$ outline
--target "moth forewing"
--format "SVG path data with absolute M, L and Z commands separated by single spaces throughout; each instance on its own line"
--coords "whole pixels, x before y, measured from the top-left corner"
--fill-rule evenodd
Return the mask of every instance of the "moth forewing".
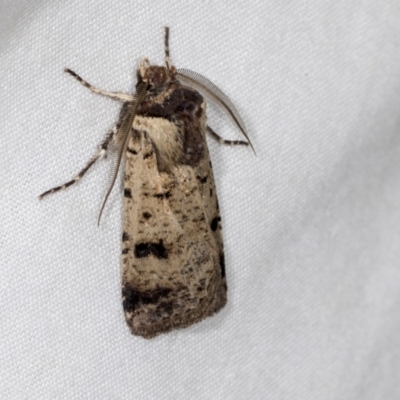
M 98 225 L 99 225 L 103 209 L 111 192 L 117 178 L 122 158 L 126 151 L 133 122 L 137 113 L 138 108 L 146 93 L 146 87 L 143 83 L 137 86 L 137 92 L 132 101 L 126 102 L 121 110 L 120 118 L 115 130 L 115 137 L 112 143 L 114 146 L 114 158 L 107 190 L 103 203 L 101 207 L 98 219 Z
M 124 183 L 124 203 L 121 266 L 123 306 L 127 322 L 133 334 L 148 338 L 169 330 L 188 326 L 220 310 L 226 303 L 226 282 L 220 213 L 210 159 L 205 136 L 207 132 L 222 143 L 237 144 L 250 144 L 242 141 L 226 141 L 206 125 L 205 101 L 196 88 L 211 92 L 236 123 L 247 139 L 245 127 L 236 109 L 227 97 L 207 79 L 192 71 L 178 70 L 171 64 L 169 56 L 168 27 L 165 31 L 165 67 L 151 65 L 147 58 L 143 59 L 137 71 L 138 81 L 135 95 L 105 91 L 94 87 L 70 70 L 65 70 L 91 91 L 124 102 L 118 124 L 106 137 L 97 153 L 73 180 L 43 193 L 40 197 L 68 187 L 79 180 L 86 172 L 109 148 L 115 156 L 112 173 L 99 218 L 117 177 L 121 160 L 125 156 Z M 194 88 L 180 84 L 178 77 L 185 78 Z

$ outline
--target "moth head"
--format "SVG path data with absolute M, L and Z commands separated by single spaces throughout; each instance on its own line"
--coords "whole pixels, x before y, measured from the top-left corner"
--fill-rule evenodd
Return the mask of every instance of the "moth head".
M 138 77 L 138 83 L 144 82 L 147 86 L 149 90 L 157 88 L 163 86 L 169 82 L 175 80 L 176 71 L 176 67 L 172 66 L 168 69 L 167 67 L 150 65 L 148 58 L 143 58 L 140 63 L 137 73 Z

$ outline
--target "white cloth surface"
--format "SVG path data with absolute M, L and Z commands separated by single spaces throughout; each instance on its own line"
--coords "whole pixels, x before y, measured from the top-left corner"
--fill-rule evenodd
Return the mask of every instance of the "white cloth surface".
M 0 336 L 0 399 L 344 399 L 400 399 L 400 1 L 361 0 L 357 2 L 330 0 L 219 2 L 181 1 L 16 1 L 0 0 L 0 110 L 1 114 L 0 155 Z M 221 146 L 209 140 L 221 207 L 229 293 L 228 305 L 218 314 L 188 328 L 147 340 L 131 335 L 124 321 L 120 299 L 119 265 L 122 197 L 119 186 L 113 191 L 99 228 L 95 225 L 107 182 L 108 161 L 101 161 L 74 187 L 39 201 L 38 194 L 73 177 L 85 164 L 118 116 L 119 103 L 94 95 L 62 71 L 67 66 L 95 85 L 104 89 L 130 91 L 135 85 L 135 69 L 144 54 L 154 63 L 163 64 L 163 26 L 171 26 L 170 47 L 173 64 L 200 72 L 219 86 L 234 102 L 247 125 L 257 156 L 249 148 Z M 209 124 L 225 138 L 240 138 L 240 133 L 216 106 L 209 104 Z

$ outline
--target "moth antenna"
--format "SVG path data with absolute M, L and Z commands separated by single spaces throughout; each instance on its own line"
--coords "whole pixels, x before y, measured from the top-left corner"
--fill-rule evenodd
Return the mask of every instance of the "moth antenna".
M 119 129 L 116 135 L 118 140 L 118 145 L 117 151 L 113 156 L 113 164 L 106 194 L 101 207 L 98 219 L 98 226 L 99 226 L 101 217 L 106 203 L 109 196 L 113 188 L 117 178 L 122 158 L 126 151 L 127 146 L 134 119 L 136 115 L 138 106 L 143 99 L 146 93 L 146 86 L 143 82 L 139 87 L 134 97 L 134 100 L 131 104 L 131 110 L 128 110 L 126 115 L 122 119 Z
M 171 63 L 169 49 L 169 27 L 165 27 L 164 30 L 165 35 L 164 38 L 165 57 L 165 61 L 167 69 L 169 72 L 171 65 Z
M 187 82 L 190 85 L 206 93 L 224 109 L 230 116 L 248 141 L 255 155 L 256 154 L 255 150 L 248 136 L 246 128 L 242 119 L 241 118 L 239 113 L 236 108 L 226 94 L 221 90 L 214 84 L 204 76 L 196 72 L 186 69 L 181 68 L 177 70 L 177 74 L 182 80 Z

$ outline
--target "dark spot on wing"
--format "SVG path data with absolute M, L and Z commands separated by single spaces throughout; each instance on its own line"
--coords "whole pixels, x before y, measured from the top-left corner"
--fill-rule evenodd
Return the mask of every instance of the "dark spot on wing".
M 163 240 L 159 240 L 158 244 L 153 242 L 140 243 L 136 244 L 134 248 L 134 253 L 136 258 L 143 258 L 147 257 L 151 255 L 159 259 L 164 259 L 168 258 L 168 252 L 166 248 L 165 248 L 163 244 Z
M 136 155 L 138 154 L 137 151 L 129 147 L 128 146 L 127 151 L 130 153 Z
M 125 232 L 123 232 L 122 239 L 122 241 L 128 241 L 129 239 L 129 235 Z
M 153 216 L 148 212 L 143 212 L 142 216 L 147 220 L 151 218 Z
M 154 154 L 153 151 L 149 151 L 149 152 L 143 154 L 143 159 L 145 159 L 149 158 Z
M 162 198 L 169 199 L 171 197 L 171 193 L 169 190 L 168 192 L 159 194 L 158 193 L 153 196 L 157 198 Z
M 203 177 L 199 176 L 196 177 L 198 181 L 202 184 L 206 183 L 208 178 L 208 176 Z
M 225 277 L 225 263 L 224 254 L 222 254 L 224 253 L 220 254 L 220 259 L 219 261 L 221 269 L 221 276 L 224 277 Z
M 218 216 L 214 218 L 211 223 L 210 226 L 212 230 L 212 231 L 216 231 L 217 230 L 219 221 L 221 221 L 221 218 Z
M 143 305 L 153 304 L 157 305 L 161 305 L 164 310 L 166 310 L 171 307 L 171 303 L 167 300 L 168 296 L 172 291 L 172 289 L 164 288 L 157 289 L 141 292 L 136 290 L 130 286 L 124 286 L 122 290 L 123 303 L 123 307 L 125 311 L 129 312 L 133 312 L 138 306 Z
M 127 188 L 125 188 L 124 191 L 124 197 L 128 198 L 132 198 L 131 191 L 131 189 Z

